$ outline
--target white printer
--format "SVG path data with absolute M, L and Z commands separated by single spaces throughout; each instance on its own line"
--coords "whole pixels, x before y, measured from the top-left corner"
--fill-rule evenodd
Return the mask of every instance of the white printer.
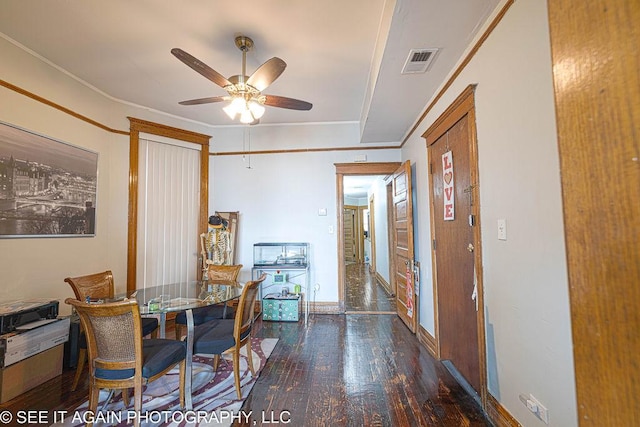
M 66 342 L 69 336 L 70 321 L 69 317 L 58 318 L 58 310 L 59 302 L 46 299 L 34 299 L 30 300 L 23 300 L 0 303 L 0 368 L 4 368 L 39 353 Z

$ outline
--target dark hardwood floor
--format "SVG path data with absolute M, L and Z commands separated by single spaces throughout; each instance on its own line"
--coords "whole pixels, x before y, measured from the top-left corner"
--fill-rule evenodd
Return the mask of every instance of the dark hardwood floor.
M 395 297 L 388 294 L 369 271 L 369 266 L 365 264 L 355 263 L 345 265 L 345 309 L 347 313 L 354 312 L 368 312 L 370 313 L 383 312 L 387 313 L 396 311 L 396 304 Z
M 491 426 L 475 400 L 465 392 L 441 363 L 433 359 L 425 348 L 395 314 L 362 314 L 328 315 L 310 314 L 308 323 L 266 322 L 258 319 L 254 329 L 254 336 L 280 338 L 243 407 L 244 413 L 252 412 L 247 425 L 287 424 L 299 426 Z M 75 369 L 64 369 L 63 374 L 26 393 L 0 406 L 0 411 L 9 410 L 14 416 L 14 422 L 7 425 L 24 425 L 15 422 L 15 414 L 21 410 L 46 410 L 51 421 L 52 411 L 61 410 L 70 412 L 87 399 L 88 385 L 86 372 L 75 393 L 70 391 Z M 367 311 L 382 310 L 379 299 L 371 297 L 374 293 L 370 291 Z M 174 336 L 171 325 L 166 332 L 168 337 Z
M 266 419 L 290 419 L 293 426 L 490 426 L 476 402 L 458 384 L 441 363 L 433 359 L 397 316 L 360 314 L 344 315 L 317 315 L 311 315 L 306 328 L 303 322 L 295 323 L 262 322 L 255 335 L 262 337 L 276 337 L 280 339 L 243 407 L 244 411 L 252 411 L 252 417 L 247 425 L 262 425 L 262 416 L 266 413 Z

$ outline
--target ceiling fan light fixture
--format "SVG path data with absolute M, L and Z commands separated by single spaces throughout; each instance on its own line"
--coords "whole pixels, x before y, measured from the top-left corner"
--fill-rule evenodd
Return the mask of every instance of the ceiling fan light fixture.
M 241 113 L 240 118 L 240 122 L 245 124 L 249 124 L 255 121 L 257 119 L 252 115 L 251 110 L 247 109 Z
M 246 105 L 246 101 L 241 97 L 235 97 L 227 106 L 223 108 L 223 111 L 229 116 L 231 120 L 234 120 L 237 115 L 243 113 L 247 109 Z
M 255 119 L 260 119 L 263 115 L 265 111 L 265 107 L 259 103 L 255 101 L 252 100 L 247 103 L 252 115 Z
M 249 37 L 239 36 L 235 38 L 236 45 L 242 52 L 242 73 L 226 78 L 196 58 L 179 48 L 172 49 L 171 53 L 182 62 L 206 78 L 227 91 L 229 96 L 215 96 L 178 102 L 182 105 L 195 105 L 226 101 L 231 101 L 222 109 L 233 121 L 240 116 L 240 121 L 245 124 L 258 124 L 265 111 L 265 106 L 275 107 L 295 110 L 306 111 L 312 109 L 312 104 L 301 100 L 274 95 L 266 96 L 261 93 L 280 76 L 286 67 L 286 63 L 282 59 L 274 57 L 261 64 L 251 75 L 246 76 L 246 54 L 253 46 L 253 42 Z

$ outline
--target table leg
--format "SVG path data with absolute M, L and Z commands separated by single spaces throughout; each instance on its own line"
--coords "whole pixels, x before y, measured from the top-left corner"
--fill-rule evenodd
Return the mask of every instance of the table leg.
M 160 313 L 159 338 L 165 339 L 166 323 L 166 314 L 164 311 Z
M 227 307 L 227 301 L 225 301 L 224 304 L 223 308 L 222 319 L 226 319 Z
M 193 410 L 192 395 L 192 372 L 193 350 L 193 343 L 194 327 L 193 314 L 191 309 L 186 310 L 187 331 L 186 340 L 187 340 L 186 347 L 186 358 L 185 381 L 185 402 L 186 410 Z

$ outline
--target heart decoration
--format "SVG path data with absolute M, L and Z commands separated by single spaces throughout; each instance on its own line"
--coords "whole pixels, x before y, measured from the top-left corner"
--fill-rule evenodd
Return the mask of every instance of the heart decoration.
M 452 172 L 448 172 L 444 174 L 444 180 L 448 186 L 450 184 L 452 180 L 453 174 Z

